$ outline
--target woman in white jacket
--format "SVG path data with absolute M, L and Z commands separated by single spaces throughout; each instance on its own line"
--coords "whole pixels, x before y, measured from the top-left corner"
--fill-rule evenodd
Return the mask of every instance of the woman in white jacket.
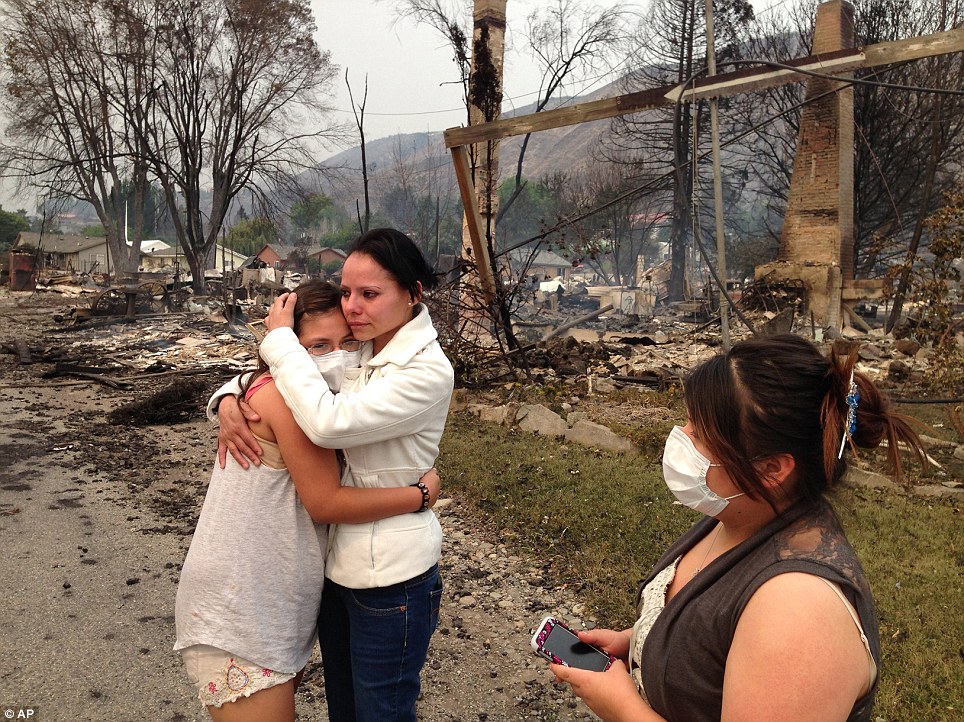
M 292 330 L 294 295 L 280 296 L 265 319 L 270 330 L 260 348 L 277 386 L 303 432 L 318 446 L 343 449 L 349 464 L 351 484 L 360 487 L 419 486 L 425 499 L 422 511 L 364 524 L 340 524 L 331 528 L 319 629 L 330 721 L 337 722 L 415 721 L 415 705 L 420 689 L 419 676 L 437 620 L 442 587 L 437 565 L 441 547 L 441 530 L 419 478 L 434 466 L 454 384 L 453 368 L 441 350 L 427 309 L 420 301 L 424 291 L 436 286 L 436 278 L 418 248 L 406 235 L 391 229 L 374 229 L 355 240 L 342 270 L 342 307 L 355 338 L 364 341 L 361 369 L 347 371 L 340 395 L 332 393 Z M 236 403 L 221 404 L 220 452 L 254 459 L 255 447 Z

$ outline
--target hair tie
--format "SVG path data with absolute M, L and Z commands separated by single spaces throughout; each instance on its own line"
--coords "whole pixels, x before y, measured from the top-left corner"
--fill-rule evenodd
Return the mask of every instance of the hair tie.
M 852 436 L 857 427 L 857 418 L 856 414 L 860 398 L 860 392 L 854 380 L 854 368 L 852 368 L 850 375 L 846 401 L 848 408 L 845 426 L 838 455 L 838 460 L 842 458 L 843 451 L 845 447 L 847 438 Z

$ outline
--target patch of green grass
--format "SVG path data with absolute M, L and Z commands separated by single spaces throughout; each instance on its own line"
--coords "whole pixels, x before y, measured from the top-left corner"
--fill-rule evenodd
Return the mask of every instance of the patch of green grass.
M 573 587 L 604 626 L 621 627 L 632 624 L 635 588 L 667 546 L 700 516 L 675 504 L 663 481 L 659 459 L 662 445 L 633 457 L 605 453 L 487 424 L 466 415 L 451 415 L 438 465 L 447 492 L 476 509 L 521 554 L 545 565 L 557 583 Z M 959 505 L 877 491 L 842 489 L 834 498 L 835 507 L 866 569 L 877 600 L 883 651 L 883 670 L 874 716 L 890 721 L 928 722 L 960 717 L 964 695 L 964 542 Z
M 877 696 L 876 715 L 887 720 L 940 720 L 960 718 L 964 713 L 964 576 L 964 536 L 960 505 L 948 500 L 935 500 L 875 491 L 852 489 L 840 492 L 834 500 L 837 511 L 868 575 L 877 602 L 882 648 L 882 682 Z
M 672 497 L 664 485 L 659 460 L 603 453 L 492 425 L 484 425 L 465 415 L 452 415 L 443 440 L 438 466 L 447 490 L 474 507 L 535 560 L 550 564 L 561 582 L 575 586 L 608 625 L 630 622 L 635 585 L 666 547 L 696 519 L 693 512 L 672 503 Z

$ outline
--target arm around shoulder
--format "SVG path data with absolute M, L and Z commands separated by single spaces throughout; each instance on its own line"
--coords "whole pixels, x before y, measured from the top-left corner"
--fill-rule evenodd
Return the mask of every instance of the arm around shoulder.
M 240 394 L 242 374 L 235 377 L 221 386 L 209 399 L 206 409 L 207 418 L 211 421 L 217 423 L 218 421 L 218 408 L 221 401 L 224 397 L 229 395 L 236 396 Z
M 341 472 L 335 451 L 315 445 L 299 427 L 274 383 L 268 383 L 256 396 L 259 410 L 275 437 L 302 504 L 316 523 L 361 523 L 418 511 L 422 504 L 422 493 L 417 487 L 383 488 L 364 488 L 346 487 L 341 484 Z M 437 482 L 433 488 L 437 496 Z

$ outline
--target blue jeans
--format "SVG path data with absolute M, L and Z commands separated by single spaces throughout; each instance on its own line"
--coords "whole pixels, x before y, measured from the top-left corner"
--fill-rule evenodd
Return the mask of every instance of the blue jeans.
M 420 689 L 420 673 L 426 659 L 429 640 L 437 625 L 442 591 L 438 565 L 413 579 L 386 587 L 367 589 L 350 589 L 326 579 L 322 597 L 318 626 L 329 718 L 330 722 L 416 722 L 416 703 Z

